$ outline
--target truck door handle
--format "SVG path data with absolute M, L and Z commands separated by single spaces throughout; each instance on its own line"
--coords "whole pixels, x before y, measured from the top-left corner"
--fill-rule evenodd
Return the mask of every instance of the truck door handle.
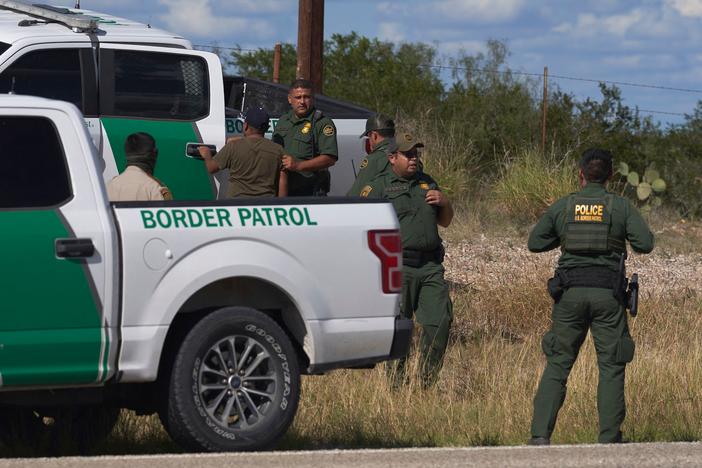
M 87 238 L 63 238 L 55 240 L 55 248 L 56 256 L 60 258 L 87 258 L 93 256 L 96 251 L 91 239 Z
M 198 147 L 205 146 L 209 148 L 213 156 L 217 153 L 216 145 L 211 144 L 197 143 L 186 143 L 186 156 L 190 158 L 198 159 L 202 159 L 202 158 L 199 152 Z

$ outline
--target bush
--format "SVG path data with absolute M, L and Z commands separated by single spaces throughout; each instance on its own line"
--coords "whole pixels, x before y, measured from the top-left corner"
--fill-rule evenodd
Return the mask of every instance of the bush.
M 493 191 L 494 198 L 499 204 L 499 209 L 516 220 L 526 223 L 533 222 L 557 199 L 567 194 L 577 190 L 577 167 L 575 161 L 569 157 L 559 157 L 555 155 L 543 156 L 537 149 L 527 149 L 515 155 L 506 155 L 499 177 L 494 184 Z

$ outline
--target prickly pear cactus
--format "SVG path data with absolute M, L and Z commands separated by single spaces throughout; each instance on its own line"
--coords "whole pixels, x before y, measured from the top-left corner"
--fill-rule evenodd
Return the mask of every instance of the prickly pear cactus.
M 627 163 L 621 161 L 616 172 L 624 179 L 624 186 L 622 190 L 623 195 L 628 186 L 634 189 L 642 211 L 649 212 L 654 208 L 661 206 L 662 202 L 660 195 L 666 190 L 667 186 L 666 182 L 660 177 L 660 173 L 651 165 L 645 170 L 642 178 L 637 172 L 631 170 Z

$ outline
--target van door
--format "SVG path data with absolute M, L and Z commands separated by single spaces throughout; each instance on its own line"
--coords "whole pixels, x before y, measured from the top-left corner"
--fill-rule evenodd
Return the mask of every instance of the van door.
M 0 249 L 0 381 L 1 387 L 95 384 L 109 378 L 108 355 L 113 357 L 117 346 L 110 347 L 110 337 L 116 334 L 110 315 L 113 310 L 109 300 L 105 301 L 107 283 L 112 283 L 113 249 L 104 226 L 106 215 L 99 211 L 92 182 L 86 169 L 85 152 L 76 133 L 75 123 L 65 113 L 55 109 L 14 109 L 3 107 L 0 111 L 0 223 L 2 234 Z
M 125 169 L 124 141 L 130 133 L 147 132 L 153 136 L 159 150 L 155 176 L 172 191 L 175 200 L 210 200 L 216 197 L 217 187 L 213 178 L 208 175 L 205 165 L 191 146 L 188 155 L 188 145 L 194 143 L 214 145 L 219 150 L 225 143 L 224 95 L 220 60 L 215 54 L 182 49 L 114 44 L 100 44 L 99 73 L 100 115 L 119 173 Z

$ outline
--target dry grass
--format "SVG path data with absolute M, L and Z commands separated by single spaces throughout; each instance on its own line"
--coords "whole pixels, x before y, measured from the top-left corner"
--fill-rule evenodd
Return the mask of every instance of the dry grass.
M 477 237 L 467 241 L 449 243 L 446 266 L 456 310 L 451 343 L 439 385 L 423 391 L 415 381 L 396 392 L 389 387 L 383 366 L 367 371 L 341 371 L 303 379 L 303 396 L 295 423 L 280 445 L 280 449 L 521 444 L 528 438 L 533 395 L 545 362 L 540 350 L 540 336 L 549 326 L 550 302 L 544 287 L 558 253 L 536 255 L 527 253 L 523 239 Z M 627 438 L 637 441 L 685 441 L 702 439 L 702 285 L 695 280 L 702 277 L 702 253 L 698 247 L 682 254 L 661 250 L 649 256 L 633 255 L 628 269 L 641 275 L 641 305 L 639 317 L 629 322 L 637 346 L 636 359 L 627 369 L 628 414 L 624 428 Z M 568 395 L 553 438 L 559 444 L 597 441 L 596 384 L 597 369 L 594 348 L 588 338 L 569 380 Z M 126 414 L 104 451 L 108 453 L 175 451 L 156 418 L 138 418 Z M 687 226 L 684 235 L 702 241 L 700 226 Z

